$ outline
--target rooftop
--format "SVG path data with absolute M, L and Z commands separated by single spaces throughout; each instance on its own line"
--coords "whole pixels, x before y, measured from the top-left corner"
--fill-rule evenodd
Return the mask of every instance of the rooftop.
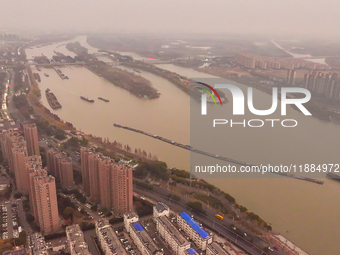
M 47 249 L 47 248 L 44 237 L 40 234 L 42 233 L 36 233 L 30 236 L 30 247 L 29 247 L 32 254 L 37 255 L 43 255 L 48 254 Z
M 155 207 L 157 211 L 161 213 L 162 212 L 169 209 L 169 207 L 165 204 L 160 202 L 156 204 Z
M 110 226 L 106 226 L 99 230 L 100 233 L 103 237 L 112 254 L 121 255 L 125 255 L 126 253 L 120 242 L 118 238 L 114 232 L 113 228 Z
M 189 255 L 197 254 L 199 253 L 195 250 L 196 249 L 191 248 L 187 250 L 186 254 L 191 254 Z
M 67 238 L 71 248 L 73 249 L 76 254 L 81 255 L 91 255 L 90 251 L 89 253 L 87 242 L 86 244 L 83 234 L 78 224 L 74 224 L 76 225 L 67 226 L 66 229 Z
M 139 218 L 139 216 L 133 211 L 129 212 L 128 211 L 125 215 L 124 213 L 124 217 L 128 218 L 126 219 L 131 219 L 135 217 Z
M 199 224 L 191 218 L 191 216 L 185 212 L 183 212 L 180 215 L 197 233 L 204 239 L 211 236 L 205 231 L 206 230 L 203 230 Z
M 220 245 L 215 242 L 212 242 L 214 243 L 207 245 L 210 246 L 211 250 L 215 251 L 216 254 L 222 255 L 226 255 L 228 254 Z
M 178 241 L 179 245 L 187 244 L 188 242 L 184 236 L 180 233 L 178 229 L 176 229 L 172 223 L 169 220 L 166 216 L 160 216 L 159 219 L 163 225 L 164 226 L 165 226 L 174 238 L 174 239 Z
M 132 224 L 132 230 L 136 233 L 138 237 L 146 248 L 151 252 L 149 253 L 155 254 L 159 249 L 157 246 L 143 227 L 139 222 L 136 222 Z

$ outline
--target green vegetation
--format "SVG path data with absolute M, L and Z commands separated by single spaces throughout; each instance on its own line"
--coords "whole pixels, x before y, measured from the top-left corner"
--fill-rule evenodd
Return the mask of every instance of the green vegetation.
M 71 138 L 64 143 L 63 146 L 66 149 L 74 150 L 78 150 L 80 149 L 80 145 L 81 141 L 78 139 L 74 137 Z
M 142 179 L 146 177 L 149 173 L 152 178 L 159 179 L 166 181 L 169 179 L 167 168 L 167 164 L 164 162 L 159 161 L 157 162 L 141 162 L 136 168 L 133 173 L 135 178 L 136 177 Z
M 205 210 L 203 210 L 203 208 L 202 203 L 198 202 L 187 202 L 187 204 L 186 205 L 191 208 L 201 213 L 205 214 Z
M 146 189 L 153 190 L 153 186 L 152 184 L 148 184 L 138 181 L 134 179 L 133 181 L 134 183 L 135 184 L 142 187 Z
M 187 93 L 191 92 L 189 87 L 190 82 L 186 77 L 178 75 L 177 73 L 171 72 L 160 68 L 154 65 L 145 63 L 141 61 L 134 61 L 124 56 L 120 56 L 119 58 L 123 65 L 128 66 L 126 67 L 134 68 L 150 72 L 163 78 L 166 79 Z
M 58 130 L 57 128 L 54 134 L 54 137 L 59 140 L 61 141 L 65 139 L 66 139 L 65 132 L 61 129 L 58 128 Z
M 23 208 L 24 212 L 30 212 L 30 209 L 29 200 L 23 200 Z
M 14 194 L 14 198 L 17 199 L 21 198 L 23 194 L 19 192 L 18 192 Z
M 83 221 L 80 225 L 81 230 L 83 231 L 90 230 L 95 228 L 95 225 L 92 223 L 84 222 Z
M 45 167 L 47 166 L 47 160 L 46 151 L 44 147 L 39 146 L 39 149 L 42 162 L 42 166 Z
M 75 183 L 76 184 L 82 184 L 82 175 L 80 171 L 73 169 L 73 175 Z
M 80 202 L 84 204 L 86 203 L 86 199 L 83 194 L 78 191 L 78 189 L 69 190 L 65 189 L 63 189 L 62 192 L 63 193 L 67 195 L 74 194 L 75 198 L 80 201 Z
M 59 140 L 63 140 L 66 139 L 66 133 L 61 129 L 54 125 L 50 125 L 48 121 L 41 119 L 36 122 L 37 127 L 39 132 L 39 134 L 50 136 L 54 136 L 55 138 Z
M 239 209 L 241 212 L 245 212 L 249 210 L 245 207 L 241 205 L 236 204 L 235 207 Z
M 157 90 L 151 86 L 151 82 L 143 77 L 128 71 L 116 68 L 109 66 L 102 62 L 98 61 L 87 65 L 89 69 L 108 80 L 113 84 L 127 90 L 131 93 L 140 98 L 149 99 L 154 99 L 159 97 L 160 95 Z
M 109 222 L 110 224 L 114 224 L 123 222 L 125 220 L 122 218 L 118 218 L 114 217 L 110 219 Z
M 15 242 L 15 245 L 20 246 L 20 245 L 24 245 L 26 244 L 26 240 L 27 236 L 25 231 L 23 231 L 19 233 L 19 238 L 13 238 L 12 240 L 14 244 Z
M 44 237 L 46 241 L 58 238 L 64 237 L 66 236 L 66 232 L 61 232 L 63 233 L 57 233 L 51 234 L 44 236 Z
M 34 216 L 29 212 L 28 211 L 25 215 L 26 219 L 26 221 L 30 224 L 35 220 Z
M 135 209 L 136 213 L 141 217 L 154 214 L 153 213 L 153 204 L 151 202 L 141 199 L 134 197 L 134 202 L 136 206 Z
M 26 95 L 17 95 L 19 96 L 14 95 L 13 97 L 13 101 L 14 105 L 19 111 L 26 119 L 30 119 L 30 114 L 34 113 L 33 112 L 33 109 L 28 102 L 27 97 Z
M 179 170 L 175 168 L 170 169 L 171 171 L 171 175 L 174 175 L 181 178 L 188 178 L 186 179 L 190 178 L 190 172 L 188 172 L 184 170 Z
M 176 201 L 180 201 L 181 199 L 181 197 L 174 194 L 168 194 L 168 197 Z
M 22 70 L 26 69 L 24 68 L 26 67 L 22 65 L 18 65 L 18 66 L 13 67 L 14 73 L 14 91 L 17 92 L 19 90 L 24 88 L 23 75 Z
M 61 215 L 64 219 L 69 219 L 71 214 L 76 210 L 76 206 L 75 205 L 69 198 L 65 198 L 61 196 L 58 193 L 57 197 L 58 205 L 58 210 Z M 73 210 L 71 213 L 71 209 Z
M 12 191 L 13 187 L 12 189 L 12 184 L 10 184 L 9 188 L 5 191 L 4 196 L 7 200 L 11 197 Z
M 219 210 L 220 211 L 225 214 L 229 212 L 228 211 L 227 209 L 219 199 L 215 197 L 210 195 L 196 194 L 195 193 L 194 197 L 199 200 L 200 200 L 206 204 L 207 204 L 212 207 Z

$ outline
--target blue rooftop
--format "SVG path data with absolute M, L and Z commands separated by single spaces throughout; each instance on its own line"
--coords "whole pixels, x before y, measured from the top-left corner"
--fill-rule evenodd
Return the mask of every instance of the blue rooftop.
M 188 251 L 188 252 L 190 255 L 197 254 L 199 254 L 192 248 L 191 247 Z
M 143 231 L 144 229 L 142 225 L 138 222 L 137 222 L 133 223 L 133 224 L 137 231 Z
M 210 236 L 206 231 L 201 228 L 199 224 L 192 219 L 186 212 L 183 212 L 180 214 L 185 221 L 202 237 L 204 239 Z

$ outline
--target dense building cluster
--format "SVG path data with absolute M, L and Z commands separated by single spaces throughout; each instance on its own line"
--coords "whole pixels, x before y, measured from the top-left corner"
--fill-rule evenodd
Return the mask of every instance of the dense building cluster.
M 303 83 L 303 87 L 316 94 L 321 95 L 327 98 L 338 100 L 340 99 L 340 81 L 338 73 L 326 73 L 313 71 L 308 74 L 305 74 Z
M 287 69 L 289 70 L 294 69 L 327 70 L 331 67 L 325 64 L 317 63 L 310 61 L 298 58 L 278 58 L 262 56 L 243 52 L 236 52 L 235 59 L 237 63 L 247 68 L 252 69 L 258 68 L 263 69 Z
M 122 215 L 127 212 L 133 210 L 133 193 L 132 168 L 124 163 L 118 163 L 108 157 L 96 152 L 90 148 L 81 148 L 81 164 L 84 189 L 87 194 L 89 194 L 90 200 L 92 202 L 100 204 L 101 207 L 107 209 L 112 209 L 116 215 Z
M 51 174 L 59 181 L 63 188 L 70 188 L 74 187 L 73 168 L 72 163 L 72 159 L 68 158 L 66 154 L 66 153 L 58 151 L 58 150 L 52 148 L 48 150 L 46 154 L 47 158 L 47 164 L 49 173 Z
M 53 233 L 60 229 L 59 218 L 57 203 L 55 178 L 51 175 L 50 176 L 44 168 L 43 170 L 39 149 L 37 128 L 35 124 L 27 124 L 23 126 L 24 134 L 24 138 L 18 129 L 10 129 L 1 131 L 0 136 L 1 146 L 3 153 L 4 160 L 8 161 L 9 170 L 14 173 L 17 190 L 29 196 L 31 209 L 32 208 L 34 217 L 41 230 L 44 234 Z

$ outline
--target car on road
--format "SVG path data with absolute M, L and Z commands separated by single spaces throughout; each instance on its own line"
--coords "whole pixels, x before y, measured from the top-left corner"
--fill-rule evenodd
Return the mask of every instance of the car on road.
M 268 247 L 268 250 L 272 252 L 275 250 L 271 247 Z

